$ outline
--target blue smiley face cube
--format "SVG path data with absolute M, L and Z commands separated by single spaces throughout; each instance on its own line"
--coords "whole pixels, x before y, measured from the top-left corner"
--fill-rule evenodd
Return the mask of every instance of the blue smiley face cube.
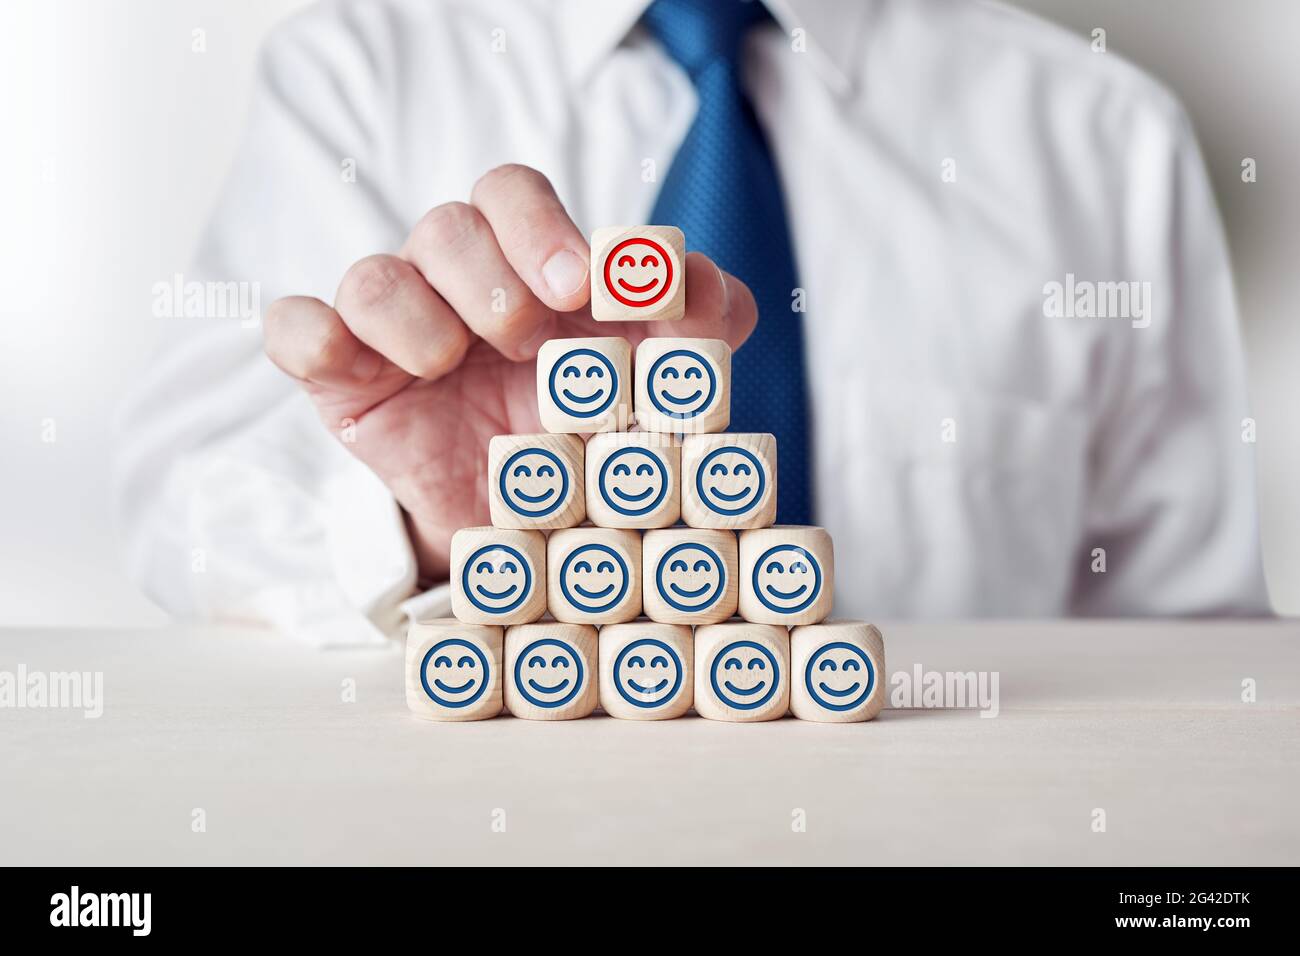
M 790 648 L 788 630 L 781 626 L 744 622 L 732 622 L 698 627 L 695 632 L 696 652 L 695 708 L 702 718 L 739 722 L 765 721 L 780 718 L 787 712 L 791 695 Z
M 598 638 L 596 628 L 588 625 L 549 622 L 515 626 L 506 630 L 504 657 L 505 685 L 505 705 L 513 716 L 538 720 L 562 720 L 588 716 L 598 702 Z
M 775 526 L 741 532 L 739 540 L 740 587 L 739 610 L 741 616 L 750 621 L 790 626 L 819 623 L 829 615 L 833 603 L 834 575 L 833 545 L 830 536 L 823 528 L 807 526 Z
M 408 630 L 406 649 L 406 697 L 408 708 L 419 717 L 440 721 L 466 721 L 490 718 L 501 712 L 503 704 L 502 674 L 503 629 L 495 626 L 467 624 L 450 618 L 412 623 Z
M 601 706 L 610 716 L 634 720 L 661 720 L 680 716 L 690 709 L 693 699 L 694 646 L 691 627 L 643 621 L 609 625 L 600 629 L 599 644 Z
M 792 712 L 800 719 L 831 723 L 866 721 L 875 717 L 884 706 L 887 692 L 887 680 L 883 637 L 876 627 L 861 621 L 830 621 L 817 625 L 798 626 L 791 629 Z
M 624 338 L 556 339 L 545 342 L 538 353 L 536 365 L 539 415 L 543 428 L 550 433 L 585 434 L 625 429 L 632 419 L 631 346 Z
M 462 529 L 453 534 L 451 550 L 451 600 L 453 613 L 457 619 L 469 623 L 496 625 L 520 624 L 535 620 L 545 612 L 546 539 L 541 531 L 479 527 Z
M 711 529 L 670 528 L 645 532 L 642 551 L 643 575 L 643 603 L 646 616 L 656 621 L 672 624 L 710 624 L 725 621 L 736 613 L 738 605 L 738 544 L 734 532 Z
M 637 347 L 635 363 L 635 409 L 638 426 L 649 431 L 682 434 L 701 434 L 723 432 L 730 422 L 730 394 L 731 350 L 725 341 L 713 339 L 665 338 L 647 338 Z
M 691 527 L 722 529 L 747 529 L 768 527 L 775 518 L 777 503 L 777 452 L 775 438 L 769 434 L 757 433 L 749 434 L 726 433 L 685 436 L 682 446 L 682 518 Z
M 583 527 L 552 532 L 547 543 L 547 594 L 550 613 L 558 621 L 579 624 L 609 624 L 630 621 L 640 614 L 642 606 L 641 538 L 635 530 Z
M 584 484 L 584 444 L 576 435 L 533 434 L 493 436 L 489 445 L 489 503 L 492 522 L 495 527 L 514 529 L 549 529 L 577 526 L 586 516 L 586 500 Z
M 660 528 L 672 525 L 679 518 L 680 447 L 672 437 L 640 432 L 633 433 L 611 432 L 592 436 L 586 448 L 586 468 L 587 514 L 599 527 L 622 528 Z

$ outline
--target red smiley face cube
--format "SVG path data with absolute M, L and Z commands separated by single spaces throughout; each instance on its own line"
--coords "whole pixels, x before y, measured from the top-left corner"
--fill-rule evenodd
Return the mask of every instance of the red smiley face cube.
M 592 314 L 597 321 L 657 321 L 682 319 L 685 314 L 685 259 L 684 236 L 676 227 L 647 225 L 630 227 L 605 227 L 594 231 L 591 244 Z

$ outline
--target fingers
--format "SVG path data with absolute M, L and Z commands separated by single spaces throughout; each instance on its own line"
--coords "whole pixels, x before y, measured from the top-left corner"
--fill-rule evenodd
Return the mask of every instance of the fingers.
M 758 319 L 755 300 L 747 285 L 734 276 L 722 271 L 704 254 L 693 252 L 686 256 L 685 276 L 687 309 L 685 319 L 644 323 L 617 323 L 619 331 L 602 333 L 623 335 L 635 341 L 651 336 L 714 338 L 726 341 L 733 350 L 739 348 L 752 332 Z
M 590 249 L 583 235 L 572 221 L 547 178 L 530 167 L 512 164 L 491 169 L 474 185 L 470 201 L 487 220 L 507 261 L 538 298 L 554 311 L 571 312 L 585 305 L 589 298 L 588 284 Z
M 721 338 L 737 349 L 751 332 L 757 319 L 754 299 L 745 285 L 696 252 L 686 256 L 684 273 L 688 315 L 679 322 L 595 324 L 582 308 L 589 300 L 589 247 L 543 174 L 522 165 L 506 165 L 489 171 L 474 185 L 470 203 L 448 203 L 434 208 L 416 224 L 399 257 L 380 255 L 361 260 L 346 273 L 336 296 L 337 315 L 356 340 L 410 375 L 435 380 L 459 366 L 476 335 L 515 362 L 532 359 L 546 339 L 576 334 L 582 326 L 597 325 L 591 334 L 624 334 L 636 342 L 648 335 Z
M 481 337 L 507 357 L 517 361 L 532 358 L 553 327 L 554 315 L 550 308 L 537 298 L 508 262 L 485 216 L 469 204 L 453 202 L 431 209 L 414 227 L 402 254 L 414 264 L 426 281 L 476 335 Z
M 386 364 L 383 357 L 353 336 L 336 311 L 318 299 L 298 296 L 278 299 L 268 308 L 264 321 L 264 349 L 271 361 L 292 377 L 301 381 L 329 387 L 353 390 L 365 388 L 374 382 Z
M 447 203 L 432 210 L 418 222 L 402 251 L 436 293 L 462 319 L 467 327 L 507 357 L 517 361 L 534 358 L 542 342 L 559 334 L 555 310 L 566 312 L 581 308 L 588 300 L 589 248 L 544 175 L 526 166 L 508 165 L 491 170 L 476 183 L 469 203 Z
M 723 271 L 705 255 L 691 252 L 687 257 L 685 274 L 687 310 L 685 318 L 671 325 L 672 331 L 666 329 L 656 334 L 723 339 L 734 349 L 739 347 L 751 333 L 757 320 L 756 303 L 747 286 L 739 279 Z M 670 323 L 656 323 L 664 327 Z
M 411 263 L 391 255 L 374 255 L 358 261 L 346 272 L 336 295 L 336 310 L 355 337 L 411 375 L 430 380 L 438 379 L 459 366 L 472 340 L 471 333 L 450 306 L 434 291 Z

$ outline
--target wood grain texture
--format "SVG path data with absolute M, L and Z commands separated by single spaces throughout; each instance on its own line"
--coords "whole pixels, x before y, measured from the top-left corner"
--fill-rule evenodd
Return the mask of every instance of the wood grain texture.
M 635 530 L 582 527 L 552 532 L 547 543 L 547 599 L 551 615 L 558 621 L 581 624 L 611 624 L 634 620 L 641 612 L 641 537 Z
M 637 426 L 647 431 L 686 435 L 724 432 L 730 422 L 731 350 L 725 341 L 716 339 L 654 337 L 643 340 L 637 347 L 634 362 L 634 407 Z
M 756 722 L 778 719 L 787 713 L 790 696 L 790 648 L 788 630 L 780 626 L 734 621 L 695 628 L 695 707 L 699 715 L 708 719 L 738 722 Z
M 598 321 L 668 321 L 682 319 L 686 312 L 684 236 L 680 229 L 670 226 L 642 225 L 606 227 L 596 229 L 591 238 L 591 307 L 593 318 Z
M 691 527 L 735 530 L 768 527 L 774 522 L 777 508 L 777 448 L 774 436 L 766 433 L 723 433 L 685 436 L 682 447 L 682 519 Z
M 614 337 L 553 339 L 543 343 L 536 360 L 539 415 L 542 426 L 547 432 L 579 434 L 626 430 L 631 425 L 633 398 L 631 375 L 631 346 L 626 339 Z
M 502 660 L 504 631 L 498 626 L 467 624 L 450 618 L 410 623 L 405 648 L 405 689 L 407 706 L 411 712 L 422 718 L 439 721 L 471 721 L 491 718 L 502 712 L 503 704 Z
M 547 621 L 510 627 L 505 632 L 505 706 L 512 716 L 532 720 L 564 720 L 588 717 L 596 707 L 599 697 L 598 634 L 594 626 Z
M 567 434 L 533 434 L 529 435 L 501 435 L 491 438 L 488 455 L 488 493 L 492 524 L 497 528 L 545 530 L 578 526 L 586 517 L 585 468 L 585 447 L 580 437 Z
M 738 607 L 739 584 L 738 545 L 735 533 L 727 530 L 682 528 L 646 531 L 642 543 L 643 585 L 642 590 L 643 613 L 652 620 L 661 623 L 698 625 L 720 623 L 734 616 Z
M 791 627 L 791 711 L 800 719 L 830 723 L 844 723 L 872 720 L 885 705 L 889 690 L 883 636 L 877 627 L 862 621 L 829 620 L 820 624 Z
M 606 625 L 599 630 L 600 707 L 610 716 L 632 720 L 664 720 L 682 716 L 690 710 L 694 696 L 694 644 L 691 627 L 659 623 L 642 619 L 634 622 Z
M 772 527 L 741 532 L 739 542 L 740 586 L 739 611 L 744 620 L 789 626 L 815 624 L 827 618 L 833 609 L 834 580 L 834 556 L 831 535 L 823 528 L 812 526 L 777 525 Z
M 596 526 L 614 528 L 664 528 L 676 523 L 680 515 L 680 489 L 681 451 L 679 443 L 671 436 L 645 432 L 610 432 L 595 435 L 587 442 L 585 484 L 587 497 L 586 514 Z
M 535 621 L 546 612 L 546 539 L 541 531 L 474 527 L 457 530 L 453 536 L 451 550 L 451 600 L 454 617 L 466 623 L 507 625 Z

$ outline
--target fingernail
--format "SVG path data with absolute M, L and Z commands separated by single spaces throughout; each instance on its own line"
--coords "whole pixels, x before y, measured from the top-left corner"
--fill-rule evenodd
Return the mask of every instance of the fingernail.
M 577 292 L 587 280 L 589 268 L 587 262 L 572 251 L 566 249 L 555 254 L 543 265 L 542 274 L 544 279 L 553 295 L 560 298 L 565 298 Z
M 729 312 L 729 287 L 724 274 L 720 267 L 714 262 L 715 269 L 721 288 L 721 306 L 720 313 L 725 317 Z
M 363 348 L 359 353 L 352 366 L 352 374 L 363 383 L 368 383 L 376 377 L 383 362 L 382 356 L 368 348 Z

